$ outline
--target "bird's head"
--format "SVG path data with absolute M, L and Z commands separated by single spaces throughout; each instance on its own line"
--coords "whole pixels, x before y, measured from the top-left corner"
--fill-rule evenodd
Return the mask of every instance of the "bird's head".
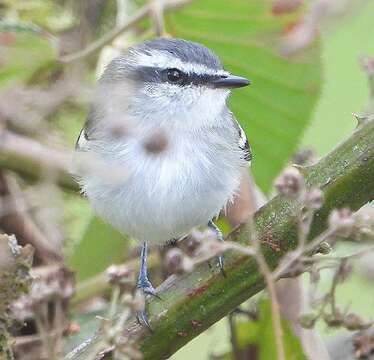
M 148 121 L 168 122 L 168 126 L 184 122 L 192 126 L 205 126 L 207 121 L 212 123 L 226 105 L 226 100 L 231 89 L 246 86 L 250 83 L 247 79 L 233 75 L 224 70 L 218 57 L 209 49 L 201 44 L 179 39 L 160 38 L 148 41 L 129 49 L 126 53 L 112 61 L 107 67 L 100 82 L 107 97 L 117 99 L 119 95 L 111 92 L 125 89 L 126 99 L 122 99 L 127 107 L 124 111 L 129 111 L 139 119 L 144 119 Z M 108 85 L 114 85 L 111 89 Z

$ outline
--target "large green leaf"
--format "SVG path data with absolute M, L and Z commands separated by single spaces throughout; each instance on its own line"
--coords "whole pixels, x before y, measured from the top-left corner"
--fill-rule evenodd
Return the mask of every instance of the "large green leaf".
M 316 47 L 294 58 L 285 58 L 278 52 L 280 36 L 300 18 L 302 10 L 291 14 L 275 15 L 272 11 L 272 2 L 268 0 L 233 0 L 229 1 L 219 0 L 201 0 L 193 2 L 182 9 L 167 16 L 167 29 L 174 36 L 200 42 L 212 49 L 219 55 L 226 68 L 236 74 L 252 79 L 253 85 L 244 89 L 236 90 L 231 100 L 232 109 L 245 130 L 250 141 L 254 152 L 253 169 L 256 180 L 264 191 L 268 191 L 273 180 L 295 150 L 302 134 L 308 124 L 321 87 L 320 49 Z
M 57 53 L 51 38 L 34 26 L 26 25 L 19 23 L 10 23 L 0 22 L 0 88 L 12 85 L 15 83 L 21 83 L 29 80 L 36 71 L 54 62 L 56 58 Z

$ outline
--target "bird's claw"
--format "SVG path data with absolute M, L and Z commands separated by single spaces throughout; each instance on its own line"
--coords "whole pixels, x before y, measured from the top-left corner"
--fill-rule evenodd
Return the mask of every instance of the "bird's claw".
M 137 289 L 142 292 L 142 293 L 145 299 L 147 295 L 148 295 L 156 298 L 161 300 L 160 296 L 158 295 L 157 294 L 155 289 L 152 285 L 148 279 L 144 279 L 143 281 L 137 284 Z M 144 310 L 138 311 L 136 314 L 137 320 L 140 325 L 143 325 L 147 327 L 151 332 L 153 330 L 152 329 L 149 323 L 148 317 L 145 308 Z
M 207 225 L 215 234 L 217 238 L 218 241 L 222 242 L 224 241 L 224 237 L 222 233 L 215 223 L 211 220 L 210 220 Z M 224 257 L 223 255 L 219 255 L 218 258 L 218 263 L 221 273 L 225 278 L 226 276 L 226 274 L 224 270 Z M 211 265 L 208 262 L 209 266 Z
M 218 266 L 222 275 L 225 277 L 226 277 L 226 274 L 224 268 L 224 257 L 223 255 L 219 255 L 217 258 L 218 262 Z M 212 269 L 212 266 L 211 261 L 208 261 L 207 263 L 210 269 Z
M 224 268 L 224 257 L 223 255 L 219 255 L 218 258 L 218 263 L 222 276 L 226 277 L 226 274 Z
M 160 300 L 161 300 L 161 297 L 157 294 L 155 289 L 149 281 L 148 279 L 146 284 L 138 284 L 137 287 L 143 294 L 144 296 L 148 295 L 156 298 Z
M 145 310 L 141 311 L 138 311 L 136 314 L 137 322 L 138 320 L 139 325 L 143 326 L 144 325 L 149 331 L 153 332 L 153 331 L 149 323 L 147 314 Z

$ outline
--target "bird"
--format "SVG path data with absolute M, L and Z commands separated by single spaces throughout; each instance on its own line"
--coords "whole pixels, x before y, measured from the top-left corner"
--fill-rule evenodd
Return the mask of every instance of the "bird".
M 75 158 L 85 155 L 83 162 L 90 162 L 91 166 L 76 166 L 75 176 L 96 214 L 124 234 L 136 239 L 141 243 L 140 268 L 136 286 L 143 294 L 157 296 L 148 275 L 147 260 L 148 244 L 162 245 L 172 240 L 184 237 L 195 227 L 206 226 L 214 232 L 218 240 L 223 241 L 224 237 L 214 221 L 219 214 L 238 194 L 242 171 L 250 165 L 252 154 L 246 135 L 228 106 L 228 99 L 232 89 L 244 87 L 250 84 L 249 80 L 226 71 L 217 55 L 207 47 L 198 43 L 178 38 L 155 38 L 133 46 L 124 51 L 107 65 L 95 89 L 91 108 L 76 143 Z M 150 327 L 145 309 L 137 315 L 139 322 Z M 224 260 L 222 254 L 218 259 L 219 268 L 223 271 Z

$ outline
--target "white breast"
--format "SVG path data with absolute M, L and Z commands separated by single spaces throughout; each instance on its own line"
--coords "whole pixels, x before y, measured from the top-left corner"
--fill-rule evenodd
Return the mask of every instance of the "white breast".
M 151 154 L 146 152 L 140 141 L 128 141 L 119 146 L 111 146 L 103 152 L 101 146 L 91 148 L 96 151 L 107 161 L 126 170 L 128 175 L 123 180 L 109 184 L 98 176 L 83 177 L 84 190 L 98 215 L 123 232 L 141 241 L 147 241 L 159 244 L 188 233 L 193 227 L 205 224 L 218 213 L 233 196 L 239 186 L 241 166 L 246 166 L 242 159 L 242 154 L 237 145 L 235 129 L 211 128 L 197 134 L 189 133 L 169 140 L 166 150 L 158 154 Z

